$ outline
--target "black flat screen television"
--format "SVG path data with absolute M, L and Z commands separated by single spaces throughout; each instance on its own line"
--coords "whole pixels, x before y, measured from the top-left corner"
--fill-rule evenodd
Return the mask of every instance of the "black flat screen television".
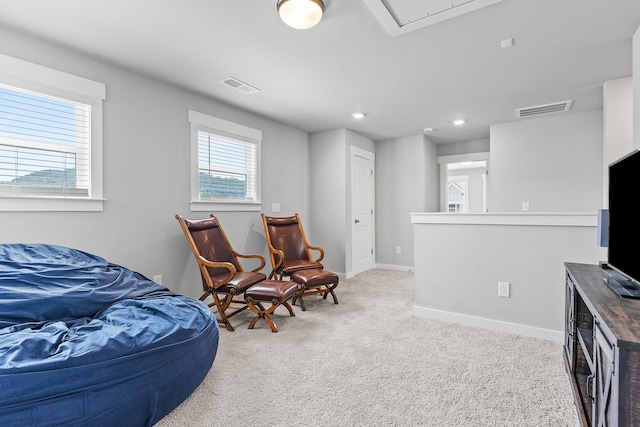
M 609 167 L 609 220 L 608 265 L 619 274 L 612 274 L 610 278 L 605 280 L 621 297 L 640 298 L 640 161 L 640 150 L 636 150 L 628 155 L 613 163 Z

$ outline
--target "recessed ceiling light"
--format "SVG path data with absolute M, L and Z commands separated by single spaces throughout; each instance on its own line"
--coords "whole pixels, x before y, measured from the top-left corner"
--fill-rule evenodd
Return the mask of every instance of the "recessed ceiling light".
M 453 120 L 452 123 L 457 126 L 459 126 L 463 125 L 466 121 L 465 119 L 455 119 L 457 120 Z
M 432 128 L 424 128 L 423 131 L 423 133 L 429 133 L 433 132 L 434 129 Z
M 356 119 L 361 119 L 365 117 L 366 115 L 366 113 L 362 112 L 355 112 L 351 114 L 352 117 Z

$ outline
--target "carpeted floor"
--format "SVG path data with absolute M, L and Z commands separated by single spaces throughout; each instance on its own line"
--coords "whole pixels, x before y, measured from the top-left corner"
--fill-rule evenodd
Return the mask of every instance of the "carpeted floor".
M 253 313 L 246 311 L 231 320 L 236 330 L 232 333 L 221 328 L 219 351 L 211 371 L 193 395 L 161 421 L 156 426 L 534 426 L 578 426 L 567 375 L 564 369 L 561 344 L 415 317 L 412 313 L 414 287 L 412 273 L 384 270 L 372 270 L 340 283 L 336 291 L 340 304 L 314 296 L 306 298 L 307 312 L 295 306 L 296 317 L 288 317 L 287 309 L 280 307 L 273 315 L 280 332 L 273 334 L 264 321 L 259 321 L 254 330 L 246 329 Z

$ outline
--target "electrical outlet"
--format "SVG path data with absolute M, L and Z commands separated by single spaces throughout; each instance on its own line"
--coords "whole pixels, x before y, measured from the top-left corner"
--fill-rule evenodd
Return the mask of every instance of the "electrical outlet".
M 509 298 L 510 296 L 510 283 L 508 282 L 498 282 L 498 296 L 503 297 Z
M 396 246 L 395 250 L 396 254 L 401 254 L 401 246 Z
M 153 276 L 153 281 L 158 284 L 162 285 L 162 279 L 163 279 L 162 275 L 157 275 Z
M 522 202 L 522 211 L 524 212 L 528 212 L 530 209 L 529 203 L 527 200 L 526 202 Z
M 281 209 L 280 203 L 272 203 L 272 213 L 278 213 L 282 210 Z

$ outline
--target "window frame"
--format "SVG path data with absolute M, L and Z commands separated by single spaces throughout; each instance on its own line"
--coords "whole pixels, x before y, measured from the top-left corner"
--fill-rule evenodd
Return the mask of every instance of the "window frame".
M 469 212 L 468 199 L 469 175 L 449 175 L 447 178 L 447 183 L 446 187 L 447 191 L 447 200 L 448 212 L 454 212 L 467 213 Z M 449 186 L 453 184 L 459 187 L 458 183 L 463 183 L 463 200 L 459 202 L 449 200 Z M 456 210 L 451 211 L 451 206 L 456 206 Z
M 262 131 L 189 109 L 187 118 L 190 123 L 190 143 L 191 147 L 190 170 L 190 210 L 194 212 L 227 211 L 260 211 L 262 206 L 261 195 L 261 153 Z M 200 200 L 199 181 L 198 134 L 201 130 L 222 137 L 256 144 L 256 163 L 255 167 L 256 195 L 256 201 L 240 200 Z
M 104 202 L 103 193 L 103 125 L 102 120 L 103 114 L 102 103 L 106 98 L 106 89 L 105 84 L 40 65 L 5 55 L 0 54 L 0 82 L 9 86 L 41 94 L 89 105 L 91 112 L 90 116 L 91 124 L 90 128 L 89 157 L 90 161 L 89 170 L 89 196 L 24 194 L 2 195 L 0 199 L 0 211 L 102 211 Z

